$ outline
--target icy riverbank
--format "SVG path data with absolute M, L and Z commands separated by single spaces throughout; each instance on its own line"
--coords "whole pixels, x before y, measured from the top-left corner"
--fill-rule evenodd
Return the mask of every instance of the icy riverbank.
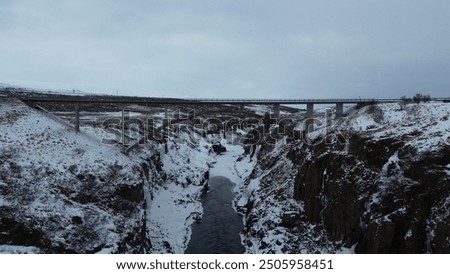
M 203 214 L 203 209 L 199 199 L 203 189 L 202 177 L 198 174 L 202 175 L 209 170 L 210 177 L 222 176 L 230 179 L 235 185 L 233 191 L 236 193 L 239 189 L 244 179 L 249 176 L 253 168 L 254 163 L 248 156 L 244 156 L 244 148 L 240 145 L 236 145 L 228 144 L 226 140 L 221 140 L 222 145 L 228 150 L 220 155 L 214 155 L 209 153 L 208 143 L 202 141 L 198 146 L 194 148 L 186 145 L 181 145 L 162 157 L 163 168 L 170 178 L 173 174 L 174 180 L 157 189 L 149 207 L 149 231 L 154 253 L 183 253 L 187 246 L 192 232 L 191 226 L 194 221 L 193 216 L 197 213 Z M 192 183 L 184 183 L 186 179 Z

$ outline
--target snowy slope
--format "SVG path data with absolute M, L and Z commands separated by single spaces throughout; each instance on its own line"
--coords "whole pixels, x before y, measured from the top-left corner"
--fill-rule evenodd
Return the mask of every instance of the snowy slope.
M 44 252 L 92 253 L 104 249 L 110 252 L 137 252 L 125 248 L 126 238 L 142 228 L 142 220 L 145 216 L 144 201 L 142 195 L 143 180 L 139 166 L 113 148 L 104 145 L 90 137 L 76 132 L 19 102 L 7 99 L 0 101 L 0 206 L 3 212 L 2 216 L 0 244 L 19 245 L 35 245 Z M 20 238 L 19 233 L 23 230 L 28 232 L 29 238 Z
M 193 215 L 197 213 L 202 213 L 203 211 L 200 201 L 200 196 L 208 179 L 206 175 L 209 169 L 209 164 L 212 160 L 212 156 L 208 154 L 208 145 L 202 141 L 197 147 L 191 146 L 185 143 L 179 144 L 173 142 L 169 149 L 168 153 L 161 153 L 161 157 L 162 169 L 166 176 L 165 183 L 161 186 L 153 186 L 153 198 L 149 202 L 149 208 L 148 213 L 150 237 L 153 246 L 152 253 L 183 253 L 189 241 L 191 232 L 190 226 L 193 222 Z
M 380 139 L 404 135 L 414 135 L 418 138 L 412 138 L 407 144 L 417 148 L 419 152 L 436 148 L 445 144 L 450 144 L 450 105 L 447 103 L 428 103 L 424 104 L 409 104 L 401 111 L 399 104 L 383 104 L 375 107 L 367 106 L 358 111 L 353 113 L 342 127 L 355 131 L 364 132 L 369 130 L 375 139 Z

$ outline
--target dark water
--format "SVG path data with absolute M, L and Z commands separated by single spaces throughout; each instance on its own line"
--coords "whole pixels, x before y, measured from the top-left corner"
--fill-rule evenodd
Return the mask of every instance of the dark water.
M 209 183 L 210 188 L 208 193 L 203 194 L 201 200 L 204 210 L 202 223 L 194 223 L 191 238 L 185 253 L 198 254 L 235 254 L 244 253 L 245 250 L 241 243 L 239 234 L 243 229 L 242 216 L 236 213 L 232 207 L 232 199 L 235 197 L 231 190 L 233 186 L 232 182 L 228 178 L 222 177 L 211 177 Z

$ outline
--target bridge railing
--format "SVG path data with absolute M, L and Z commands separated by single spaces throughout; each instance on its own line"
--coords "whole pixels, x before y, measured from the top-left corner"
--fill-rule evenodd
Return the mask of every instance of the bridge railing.
M 329 104 L 340 103 L 358 103 L 381 102 L 397 102 L 401 99 L 377 99 L 373 98 L 369 99 L 364 99 L 360 98 L 356 99 L 349 98 L 319 99 L 247 99 L 225 98 L 191 98 L 189 99 L 185 99 L 186 101 L 202 103 L 226 103 L 259 104 L 267 103 L 268 104 L 277 103 L 284 104 L 303 104 L 308 103 L 321 104 L 331 103 Z
M 128 98 L 125 97 L 119 98 L 110 97 L 106 98 L 84 97 L 80 98 L 76 97 L 59 97 L 55 98 L 51 97 L 33 97 L 29 98 L 18 98 L 19 100 L 33 102 L 56 102 L 79 103 L 143 103 L 166 104 L 244 104 L 309 104 L 307 103 L 316 104 L 328 104 L 345 103 L 349 104 L 366 103 L 383 103 L 398 102 L 402 99 L 381 99 L 371 98 L 367 99 L 359 98 L 343 98 L 321 99 L 248 99 L 226 98 L 145 98 L 132 97 Z

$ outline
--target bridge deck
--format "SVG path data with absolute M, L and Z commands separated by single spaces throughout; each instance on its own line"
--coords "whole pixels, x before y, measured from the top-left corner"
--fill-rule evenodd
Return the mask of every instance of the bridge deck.
M 371 103 L 393 103 L 401 101 L 400 99 L 353 99 L 349 98 L 345 99 L 210 99 L 206 98 L 196 99 L 178 99 L 156 98 L 108 98 L 101 97 L 97 98 L 93 97 L 70 97 L 68 96 L 63 98 L 40 97 L 22 98 L 17 98 L 20 100 L 29 102 L 68 103 L 75 103 L 118 104 L 118 103 L 123 104 L 230 104 L 234 105 L 251 104 L 282 104 L 286 105 L 303 104 L 331 104 L 342 103 L 346 104 Z

